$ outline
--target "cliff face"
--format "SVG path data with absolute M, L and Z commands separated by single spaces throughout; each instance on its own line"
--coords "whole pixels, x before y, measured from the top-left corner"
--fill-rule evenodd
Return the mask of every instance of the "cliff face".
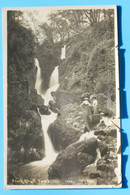
M 8 163 L 28 162 L 34 160 L 42 159 L 44 154 L 43 147 L 43 137 L 41 127 L 41 122 L 39 114 L 37 112 L 37 104 L 43 104 L 43 101 L 41 97 L 37 95 L 35 88 L 36 72 L 36 68 L 34 65 L 35 50 L 34 49 L 34 37 L 31 31 L 23 27 L 19 22 L 14 20 L 15 12 L 10 11 L 8 14 L 8 64 L 7 68 L 8 76 L 8 132 Z
M 93 124 L 99 123 L 101 118 L 100 113 L 110 117 L 115 115 L 115 68 L 114 53 L 113 49 L 114 45 L 113 30 L 113 23 L 112 26 L 107 25 L 102 22 L 98 24 L 98 29 L 96 26 L 90 27 L 81 34 L 76 35 L 70 38 L 66 43 L 66 58 L 60 61 L 59 71 L 60 85 L 58 91 L 54 93 L 55 98 L 57 102 L 61 107 L 60 113 L 62 113 L 55 122 L 50 127 L 50 132 L 54 132 L 54 137 L 59 138 L 58 145 L 61 145 L 58 147 L 64 148 L 67 143 L 67 141 L 65 145 L 63 139 L 65 138 L 64 133 L 65 131 L 70 140 L 72 141 L 68 141 L 68 146 L 72 142 L 79 139 L 79 136 L 83 133 L 86 126 L 86 110 L 85 106 L 81 106 L 84 97 L 87 97 L 89 102 L 93 105 L 93 100 L 89 97 L 95 96 L 98 103 L 96 107 L 96 115 L 93 116 Z
M 41 160 L 44 156 L 44 143 L 40 116 L 37 110 L 37 106 L 40 110 L 41 114 L 50 114 L 50 109 L 58 114 L 57 119 L 49 126 L 48 133 L 55 149 L 59 154 L 54 163 L 48 168 L 48 179 L 60 179 L 66 182 L 66 178 L 72 178 L 74 183 L 78 182 L 73 179 L 76 178 L 80 184 L 89 184 L 89 180 L 94 179 L 95 185 L 100 184 L 117 184 L 117 178 L 114 171 L 117 166 L 117 159 L 116 150 L 117 136 L 115 127 L 111 121 L 115 114 L 115 79 L 114 42 L 113 21 L 103 21 L 85 28 L 82 32 L 73 35 L 61 43 L 55 43 L 45 39 L 42 45 L 36 45 L 32 31 L 23 27 L 21 24 L 14 20 L 14 16 L 11 11 L 8 15 L 8 160 L 9 164 L 26 163 L 37 160 Z M 37 93 L 35 89 L 36 73 L 36 68 L 34 62 L 34 57 L 38 58 L 41 70 L 42 82 L 42 90 L 45 91 L 48 89 L 49 85 L 50 76 L 55 67 L 59 65 L 59 80 L 60 86 L 58 90 L 52 94 L 55 101 L 52 101 L 52 107 L 46 107 L 47 112 L 45 112 L 44 100 Z M 60 53 L 62 45 L 66 45 L 66 59 L 60 60 Z
M 85 95 L 83 94 L 86 93 L 91 94 L 98 93 L 102 93 L 107 96 L 109 98 L 115 96 L 114 92 L 115 88 L 115 65 L 113 48 L 114 46 L 114 40 L 113 36 L 107 37 L 107 34 L 111 33 L 109 31 L 103 33 L 105 34 L 98 36 L 100 37 L 95 38 L 95 35 L 96 35 L 98 30 L 95 29 L 95 34 L 93 32 L 93 28 L 90 28 L 89 30 L 82 35 L 76 36 L 72 38 L 73 39 L 68 42 L 66 53 L 66 59 L 62 61 L 60 67 L 59 66 L 60 72 L 60 82 L 61 84 L 60 89 L 63 89 L 69 92 L 75 93 L 79 96 Z M 109 93 L 111 97 L 109 97 Z M 104 24 L 99 24 L 102 25 Z
M 97 26 L 89 27 L 84 33 L 73 36 L 66 43 L 66 58 L 60 62 L 59 70 L 60 82 L 60 86 L 57 92 L 53 93 L 56 101 L 61 107 L 60 114 L 57 119 L 49 128 L 49 133 L 55 148 L 59 151 L 63 150 L 58 156 L 56 160 L 48 170 L 49 178 L 51 179 L 58 178 L 62 179 L 78 177 L 79 181 L 84 180 L 86 183 L 85 176 L 89 179 L 94 179 L 95 184 L 110 184 L 117 181 L 117 177 L 113 172 L 117 165 L 117 159 L 115 154 L 116 150 L 116 129 L 110 121 L 115 115 L 115 62 L 114 43 L 113 24 L 107 26 L 103 21 Z M 89 139 L 87 132 L 92 132 L 94 133 L 93 137 L 97 136 L 98 143 L 96 147 L 100 150 L 100 156 L 96 165 L 93 164 L 94 160 L 91 159 L 86 152 L 76 150 L 80 147 L 79 139 L 84 139 L 83 144 L 87 138 Z M 86 97 L 90 105 L 89 111 L 84 102 Z M 75 170 L 71 169 L 69 171 L 69 164 L 72 164 L 76 166 Z M 73 144 L 77 144 L 74 149 Z M 97 153 L 95 158 L 99 158 Z M 94 106 L 94 101 L 97 104 Z M 90 169 L 88 165 L 92 166 Z M 64 166 L 65 170 L 62 170 Z

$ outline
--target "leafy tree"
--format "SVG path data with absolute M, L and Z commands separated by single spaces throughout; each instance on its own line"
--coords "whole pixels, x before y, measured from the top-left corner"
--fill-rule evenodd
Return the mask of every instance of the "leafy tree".
M 22 13 L 18 11 L 8 11 L 8 54 L 8 77 L 9 81 L 20 80 L 26 79 L 26 76 L 27 74 L 33 66 L 34 48 L 34 36 L 31 30 L 27 29 L 20 24 L 20 22 L 19 18 L 22 17 Z
M 8 23 L 7 29 L 8 31 L 8 37 L 7 41 L 8 45 L 8 93 L 8 111 L 9 125 L 15 125 L 15 120 L 21 116 L 25 109 L 25 107 L 28 108 L 28 102 L 29 104 L 28 95 L 28 91 L 29 87 L 28 76 L 30 73 L 30 71 L 33 67 L 34 49 L 34 37 L 31 31 L 27 29 L 20 24 L 20 22 L 19 18 L 22 17 L 22 12 L 16 11 L 8 11 L 7 17 Z

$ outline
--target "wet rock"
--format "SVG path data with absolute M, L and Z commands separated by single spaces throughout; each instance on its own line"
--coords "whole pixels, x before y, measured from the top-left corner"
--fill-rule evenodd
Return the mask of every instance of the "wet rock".
M 39 114 L 33 110 L 27 110 L 21 117 L 18 121 L 17 119 L 17 130 L 13 129 L 10 130 L 10 134 L 11 136 L 8 141 L 8 142 L 10 146 L 10 154 L 8 160 L 11 163 L 27 163 L 36 160 L 41 160 L 44 156 L 44 149 L 43 134 L 42 130 L 41 121 Z M 10 138 L 13 137 L 13 139 Z M 17 142 L 18 144 L 18 145 L 16 144 Z
M 107 135 L 115 138 L 117 137 L 117 129 L 112 129 L 108 131 Z
M 115 167 L 111 164 L 107 164 L 105 160 L 105 159 L 102 158 L 98 160 L 97 165 L 97 170 L 99 170 L 103 172 L 103 178 L 107 178 L 107 179 L 111 180 L 111 179 L 116 177 L 116 175 L 114 171 Z
M 89 132 L 89 130 L 85 125 L 84 132 L 84 133 Z
M 100 158 L 97 162 L 97 166 L 100 165 L 105 165 L 106 164 L 106 160 L 104 158 Z
M 60 178 L 66 178 L 72 176 L 70 175 L 75 173 L 75 174 L 79 175 L 84 168 L 88 165 L 94 162 L 96 158 L 96 150 L 98 146 L 97 140 L 94 138 L 90 138 L 92 139 L 82 141 L 71 145 L 61 152 L 60 152 L 55 161 L 49 168 L 48 173 L 49 179 Z
M 100 115 L 98 114 L 95 114 L 91 115 L 92 124 L 90 125 L 93 126 L 97 125 L 100 121 Z
M 49 101 L 49 105 L 52 107 L 58 108 L 60 111 L 61 106 L 54 100 L 50 100 L 52 101 Z
M 53 95 L 57 103 L 61 106 L 63 106 L 71 103 L 75 103 L 78 99 L 75 95 L 75 94 L 68 92 L 64 90 L 59 90 L 55 92 L 53 92 Z
M 106 126 L 104 121 L 101 121 L 99 125 L 97 126 L 100 128 L 105 128 Z
M 94 160 L 94 156 L 92 155 L 81 152 L 79 154 L 78 152 L 78 156 L 77 154 L 79 162 L 81 167 L 84 167 L 92 163 L 93 163 Z
M 41 105 L 36 106 L 39 108 L 39 111 L 41 115 L 50 115 L 51 113 L 48 107 L 49 106 Z
M 108 100 L 107 95 L 106 97 L 103 93 L 99 93 L 98 95 L 97 93 L 97 100 L 98 104 L 97 105 L 97 109 L 99 113 L 104 112 L 102 113 L 108 114 L 110 112 L 110 108 L 107 106 L 107 102 Z
M 100 179 L 102 176 L 102 172 L 98 170 L 97 170 L 96 166 L 93 166 L 89 165 L 91 166 L 86 166 L 84 170 L 82 171 L 82 175 L 85 176 L 90 177 L 88 178 L 94 179 L 99 177 Z
M 40 96 L 42 95 L 38 95 L 36 89 L 33 89 L 31 92 L 29 98 L 30 96 L 30 105 L 31 109 L 36 107 L 38 105 L 44 105 L 44 99 Z
M 57 103 L 55 102 L 57 101 L 50 101 L 49 103 L 49 107 L 52 112 L 57 113 L 58 113 L 59 116 L 60 114 L 60 108 L 61 108 L 59 104 Z
M 106 136 L 106 132 L 103 130 L 98 130 L 93 133 L 98 136 L 98 135 L 105 136 Z
M 98 135 L 98 139 L 101 141 L 106 141 L 106 137 L 101 135 Z
M 57 113 L 58 113 L 59 116 L 60 114 L 60 112 L 58 108 L 51 106 L 49 107 L 52 112 Z
M 102 142 L 98 142 L 98 147 L 100 151 L 101 157 L 102 157 L 107 153 L 108 149 L 108 147 L 106 143 Z
M 98 178 L 99 177 L 100 179 L 101 176 L 99 171 L 97 171 L 90 173 L 90 176 L 88 176 L 92 179 Z
M 80 137 L 81 133 L 74 130 L 73 126 L 71 127 L 66 125 L 65 121 L 63 121 L 61 117 L 62 115 L 61 113 L 61 116 L 57 118 L 57 120 L 49 126 L 48 133 L 49 134 L 53 144 L 56 151 L 59 151 L 66 148 L 69 145 L 77 141 L 78 141 L 79 137 Z
M 49 127 L 49 128 L 48 132 L 50 136 L 54 146 L 56 150 L 60 151 L 60 150 L 64 149 L 69 145 L 79 140 L 80 137 L 84 131 L 86 120 L 85 114 L 83 109 L 77 104 L 67 104 L 60 109 L 60 115 Z
M 97 179 L 97 185 L 110 185 L 110 184 L 106 179 L 98 178 Z

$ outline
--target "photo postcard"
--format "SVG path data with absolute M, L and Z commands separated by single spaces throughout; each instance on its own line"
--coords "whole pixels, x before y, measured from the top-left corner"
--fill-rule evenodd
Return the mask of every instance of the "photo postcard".
M 119 75 L 118 58 L 118 41 L 117 18 L 117 7 L 113 5 L 107 6 L 75 6 L 53 7 L 45 7 L 3 8 L 3 52 L 4 60 L 3 64 L 4 74 L 4 137 L 5 147 L 4 154 L 5 158 L 4 177 L 5 189 L 31 189 L 74 188 L 120 188 L 122 183 L 121 168 L 121 144 L 120 121 Z

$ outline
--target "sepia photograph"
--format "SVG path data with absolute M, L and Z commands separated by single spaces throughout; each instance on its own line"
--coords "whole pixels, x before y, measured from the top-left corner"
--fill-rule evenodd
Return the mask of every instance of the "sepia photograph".
M 74 6 L 52 7 L 43 7 L 3 8 L 3 36 L 4 58 L 4 141 L 5 148 L 4 153 L 5 160 L 4 175 L 5 189 L 22 189 L 81 188 L 120 188 L 122 183 L 121 164 L 121 148 L 120 115 L 119 78 L 118 53 L 117 6 Z

